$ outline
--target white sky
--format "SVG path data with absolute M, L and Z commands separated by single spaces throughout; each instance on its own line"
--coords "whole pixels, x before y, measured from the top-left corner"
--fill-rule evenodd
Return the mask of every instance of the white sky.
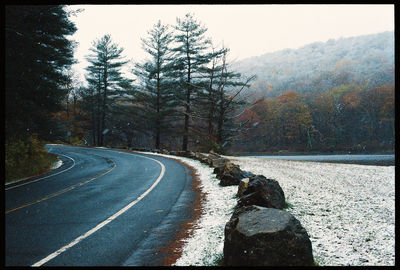
M 81 8 L 85 9 L 75 17 L 70 18 L 76 25 L 78 30 L 71 38 L 80 43 L 75 51 L 75 57 L 80 63 L 73 67 L 79 73 L 84 73 L 84 67 L 88 65 L 85 59 L 94 40 L 99 38 L 106 34 L 110 34 L 113 41 L 123 48 L 126 59 L 141 61 L 146 55 L 141 46 L 141 38 L 147 38 L 147 33 L 159 19 L 164 24 L 176 25 L 176 17 L 183 18 L 186 13 L 191 12 L 197 20 L 208 28 L 206 35 L 212 39 L 215 44 L 223 44 L 230 49 L 231 59 L 240 60 L 245 58 L 288 48 L 298 48 L 309 43 L 331 39 L 377 33 L 394 30 L 394 5 L 296 5 L 283 4 L 279 5 L 71 5 L 73 9 Z

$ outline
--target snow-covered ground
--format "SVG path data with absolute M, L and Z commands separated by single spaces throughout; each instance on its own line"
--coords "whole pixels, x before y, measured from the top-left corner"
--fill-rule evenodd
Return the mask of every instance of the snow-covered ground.
M 314 257 L 319 265 L 335 266 L 350 265 L 355 266 L 374 265 L 394 265 L 395 261 L 395 166 L 373 166 L 280 160 L 270 160 L 261 158 L 235 157 L 228 157 L 243 170 L 250 171 L 278 181 L 284 191 L 286 200 L 291 206 L 287 211 L 291 212 L 301 223 L 309 233 L 313 248 Z
M 375 166 L 329 163 L 277 160 L 250 157 L 227 157 L 234 163 L 239 165 L 242 170 L 250 171 L 278 181 L 284 191 L 286 199 L 290 206 L 287 210 L 295 216 L 306 229 L 309 234 L 313 249 L 314 258 L 320 266 L 363 266 L 372 265 L 377 266 L 394 265 L 395 261 L 395 166 Z M 199 265 L 213 265 L 223 255 L 224 228 L 231 215 L 236 204 L 236 198 L 237 186 L 220 187 L 214 173 L 213 169 L 197 161 L 187 158 L 158 154 L 154 155 L 176 158 L 195 168 L 201 181 L 201 187 L 206 196 L 204 207 L 204 213 L 198 221 L 196 229 L 191 237 L 185 240 L 182 256 L 178 259 L 175 265 L 180 266 Z
M 236 204 L 236 200 L 235 196 L 237 191 L 237 186 L 223 187 L 219 186 L 219 180 L 213 172 L 214 169 L 195 160 L 187 158 L 179 157 L 180 160 L 196 169 L 200 179 L 202 191 L 207 195 L 203 206 L 204 211 L 197 224 L 198 229 L 195 230 L 192 237 L 188 239 L 183 247 L 183 254 L 175 263 L 176 266 L 201 266 L 214 265 L 217 260 L 221 258 L 223 254 L 224 232 L 225 225 L 232 215 L 233 209 Z

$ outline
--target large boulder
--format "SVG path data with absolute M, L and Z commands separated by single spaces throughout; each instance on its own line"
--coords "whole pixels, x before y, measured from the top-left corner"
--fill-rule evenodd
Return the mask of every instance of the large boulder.
M 218 155 L 213 153 L 209 153 L 207 157 L 207 164 L 210 166 L 212 166 L 214 160 L 217 160 L 222 158 Z
M 186 157 L 194 159 L 195 157 L 195 153 L 192 151 L 187 151 L 186 153 Z
M 246 206 L 237 208 L 228 222 L 225 227 L 224 254 L 224 266 L 313 266 L 312 244 L 306 231 L 295 217 L 289 213 L 282 210 L 257 206 Z
M 203 163 L 207 163 L 208 156 L 202 153 L 196 152 L 194 156 L 194 158 Z
M 243 196 L 243 192 L 247 189 L 250 178 L 245 178 L 241 180 L 240 180 L 238 188 L 238 192 L 237 192 L 236 196 L 239 197 Z
M 252 172 L 246 171 L 242 171 L 242 178 L 249 178 L 255 176 Z
M 223 165 L 225 166 L 215 168 L 213 172 L 217 174 L 216 177 L 221 180 L 220 183 L 221 186 L 239 185 L 241 179 L 246 178 L 248 178 L 254 176 L 254 174 L 250 172 L 244 171 L 242 171 L 238 165 L 228 162 Z
M 240 198 L 238 202 L 238 206 L 252 205 L 256 205 L 271 208 L 283 209 L 285 205 L 285 198 L 284 193 L 282 189 L 277 181 L 273 179 L 268 179 L 262 175 L 255 175 L 250 177 L 246 189 L 241 191 Z
M 238 165 L 231 163 L 227 163 L 223 168 L 217 175 L 217 178 L 221 179 L 220 180 L 220 185 L 225 186 L 234 185 L 238 185 L 240 181 L 243 177 L 242 176 L 242 171 Z
M 228 161 L 228 162 L 224 164 L 221 166 L 219 166 L 215 167 L 213 173 L 216 174 L 218 179 L 220 179 L 220 177 L 222 174 L 224 170 L 226 165 L 228 164 L 232 164 L 232 163 Z
M 225 166 L 228 162 L 229 164 L 229 159 L 224 158 L 220 157 L 221 158 L 213 159 L 212 158 L 211 162 L 210 166 L 214 168 L 219 168 Z
M 169 155 L 171 153 L 166 149 L 162 149 L 161 152 L 163 154 Z
M 186 157 L 187 154 L 186 151 L 177 151 L 176 154 L 177 156 Z

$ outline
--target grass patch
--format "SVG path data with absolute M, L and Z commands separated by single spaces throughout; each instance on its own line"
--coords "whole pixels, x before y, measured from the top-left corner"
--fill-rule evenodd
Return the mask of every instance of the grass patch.
M 326 259 L 323 257 L 318 256 L 314 256 L 314 259 L 313 266 L 322 266 L 326 265 Z
M 48 153 L 44 147 L 44 142 L 39 141 L 36 135 L 33 135 L 24 140 L 17 139 L 6 142 L 5 161 L 5 173 L 6 171 L 5 183 L 24 178 L 42 174 L 50 170 L 52 164 L 57 161 L 57 156 L 53 154 Z
M 293 205 L 290 203 L 286 201 L 285 200 L 285 204 L 283 208 L 284 209 L 289 209 L 293 208 Z
M 218 255 L 215 260 L 211 263 L 211 266 L 224 266 L 224 258 L 223 253 L 219 255 Z

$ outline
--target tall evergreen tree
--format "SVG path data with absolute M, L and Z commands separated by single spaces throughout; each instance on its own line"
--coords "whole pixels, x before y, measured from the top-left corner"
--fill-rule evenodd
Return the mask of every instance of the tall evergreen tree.
M 172 52 L 170 47 L 173 40 L 172 34 L 168 30 L 168 26 L 162 25 L 159 20 L 148 33 L 148 37 L 142 40 L 142 48 L 151 56 L 143 63 L 136 63 L 133 72 L 138 77 L 140 85 L 137 95 L 137 100 L 142 106 L 143 117 L 149 121 L 149 126 L 155 138 L 155 148 L 160 150 L 161 142 L 161 134 L 167 132 L 169 127 L 168 120 L 175 112 L 176 102 L 173 91 L 171 73 L 171 56 Z
M 69 80 L 68 76 L 64 71 L 73 64 L 73 52 L 74 42 L 66 38 L 76 32 L 76 27 L 69 19 L 64 6 L 55 5 L 41 6 L 37 5 L 33 6 L 10 5 L 5 7 L 5 39 L 6 43 L 5 72 L 5 82 L 6 140 L 13 138 L 25 138 L 33 133 L 37 133 L 40 139 L 53 139 L 55 124 L 51 114 L 62 109 L 61 102 L 65 96 L 66 92 L 65 86 L 68 85 Z
M 209 65 L 202 68 L 201 70 L 205 79 L 203 83 L 202 91 L 199 92 L 199 101 L 194 104 L 194 118 L 196 118 L 196 123 L 202 123 L 207 124 L 203 127 L 199 127 L 197 132 L 201 135 L 196 138 L 207 138 L 202 145 L 204 151 L 208 151 L 212 149 L 217 150 L 213 147 L 215 144 L 215 121 L 219 97 L 217 90 L 220 79 L 221 81 L 220 75 L 223 69 L 222 62 L 222 57 L 227 49 L 223 48 L 218 50 L 211 44 L 212 50 L 209 54 L 210 60 Z
M 130 80 L 121 76 L 121 69 L 128 61 L 123 60 L 122 51 L 123 53 L 123 48 L 119 48 L 118 44 L 112 43 L 111 35 L 105 35 L 101 38 L 94 41 L 90 50 L 92 54 L 87 55 L 87 59 L 90 64 L 87 68 L 88 74 L 86 78 L 91 88 L 96 101 L 95 107 L 92 107 L 92 112 L 97 111 L 93 116 L 94 129 L 95 144 L 102 147 L 104 144 L 104 136 L 109 130 L 106 126 L 106 120 L 109 110 L 108 106 L 111 106 L 114 99 L 127 92 L 130 87 L 131 80 Z
M 192 112 L 193 99 L 197 97 L 199 92 L 202 87 L 201 83 L 202 77 L 202 69 L 210 60 L 207 50 L 209 49 L 209 41 L 205 36 L 207 28 L 203 26 L 190 14 L 186 14 L 186 16 L 182 19 L 177 18 L 177 24 L 175 27 L 176 31 L 175 38 L 177 45 L 173 50 L 177 54 L 174 58 L 175 67 L 179 72 L 181 85 L 177 89 L 181 92 L 177 95 L 184 112 L 184 122 L 182 148 L 183 152 L 188 150 L 190 124 L 190 120 Z
M 238 99 L 238 95 L 242 92 L 245 87 L 249 87 L 251 82 L 255 79 L 254 75 L 248 78 L 242 78 L 240 73 L 229 70 L 229 64 L 227 61 L 227 55 L 230 49 L 221 49 L 222 55 L 220 56 L 221 62 L 217 72 L 215 86 L 216 84 L 215 95 L 215 117 L 213 118 L 216 127 L 215 132 L 215 141 L 216 151 L 223 151 L 223 149 L 239 131 L 237 127 L 237 122 L 234 115 L 240 105 L 244 104 L 243 100 Z

